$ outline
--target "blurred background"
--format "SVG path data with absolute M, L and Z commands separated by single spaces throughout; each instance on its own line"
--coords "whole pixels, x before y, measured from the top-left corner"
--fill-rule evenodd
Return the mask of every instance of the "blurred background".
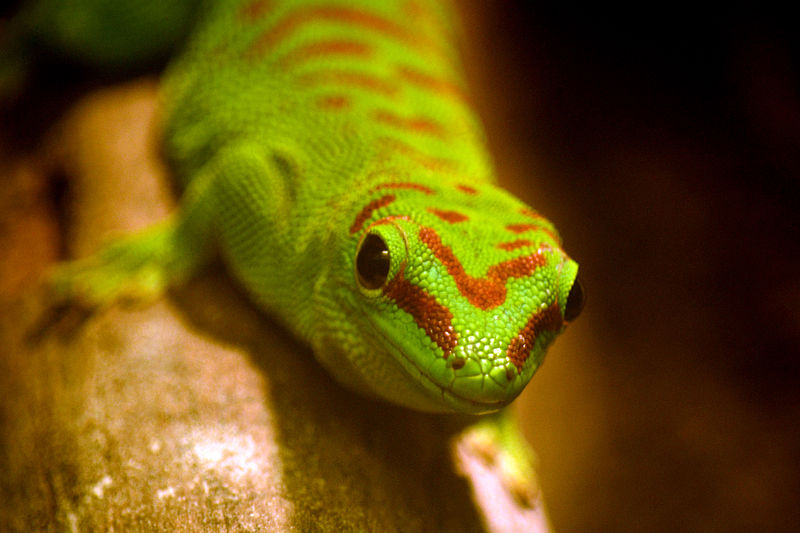
M 469 69 L 503 182 L 557 223 L 568 251 L 580 264 L 589 299 L 583 315 L 560 338 L 517 406 L 539 457 L 542 484 L 557 531 L 796 531 L 800 520 L 800 231 L 798 221 L 800 166 L 800 38 L 787 6 L 705 6 L 698 3 L 578 6 L 571 3 L 463 2 L 467 22 Z

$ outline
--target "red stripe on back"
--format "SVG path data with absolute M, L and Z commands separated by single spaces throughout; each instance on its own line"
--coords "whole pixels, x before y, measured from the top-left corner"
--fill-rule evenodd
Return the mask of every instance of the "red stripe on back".
M 400 140 L 389 137 L 381 137 L 376 140 L 387 149 L 403 155 L 414 162 L 430 170 L 438 172 L 454 172 L 457 168 L 456 162 L 450 159 L 442 158 L 429 155 Z
M 239 18 L 249 23 L 254 22 L 263 17 L 273 6 L 272 0 L 255 0 L 242 5 L 239 10 L 238 13 Z
M 426 186 L 417 183 L 409 182 L 390 182 L 388 183 L 383 183 L 373 188 L 370 192 L 385 189 L 411 189 L 420 191 L 428 195 L 434 194 L 434 190 Z
M 529 224 L 515 224 L 507 225 L 506 228 L 507 230 L 517 234 L 522 233 L 527 231 L 536 230 L 541 228 L 541 226 L 534 224 Z
M 386 195 L 371 201 L 359 212 L 350 228 L 350 234 L 354 234 L 362 228 L 364 224 L 372 215 L 375 210 L 386 206 L 395 201 L 396 197 L 393 195 Z
M 513 224 L 505 226 L 507 230 L 517 234 L 535 230 L 543 232 L 556 242 L 560 244 L 560 238 L 549 228 L 543 225 L 523 223 L 524 224 Z M 541 216 L 537 215 L 538 218 L 545 219 Z
M 500 243 L 496 245 L 497 248 L 508 251 L 512 251 L 521 248 L 533 246 L 533 244 L 530 240 L 523 239 L 513 241 Z
M 476 189 L 470 186 L 462 184 L 459 184 L 455 187 L 466 194 L 475 195 L 479 192 Z
M 520 208 L 520 213 L 525 216 L 535 220 L 539 220 L 544 218 L 538 213 L 529 208 L 522 208 L 521 210 Z
M 426 51 L 437 51 L 438 47 L 430 40 L 393 21 L 371 12 L 341 5 L 325 5 L 321 6 L 305 6 L 299 7 L 290 12 L 254 42 L 251 48 L 251 52 L 261 55 L 279 42 L 293 34 L 297 29 L 308 23 L 317 21 L 332 22 L 354 26 L 373 31 L 414 48 Z
M 339 110 L 349 108 L 351 104 L 350 100 L 347 96 L 337 95 L 331 95 L 319 98 L 316 103 L 317 103 L 318 108 L 325 110 Z
M 447 136 L 446 128 L 443 125 L 432 119 L 424 116 L 410 117 L 406 118 L 387 110 L 376 110 L 373 115 L 374 119 L 379 122 L 402 130 L 432 135 L 436 137 L 443 138 Z
M 391 82 L 372 75 L 360 72 L 330 69 L 331 70 L 321 70 L 304 74 L 296 78 L 297 82 L 302 85 L 316 86 L 327 84 L 348 86 L 357 88 L 384 95 L 391 98 L 395 97 L 398 91 L 397 85 Z
M 441 79 L 412 67 L 405 65 L 399 65 L 396 70 L 401 79 L 417 87 L 440 95 L 444 97 L 469 104 L 469 99 L 465 91 L 461 87 L 454 83 L 445 79 Z
M 429 207 L 427 210 L 442 220 L 451 224 L 462 222 L 469 220 L 468 216 L 462 213 L 455 211 L 442 210 L 434 208 Z
M 287 69 L 308 60 L 321 57 L 334 56 L 346 56 L 369 57 L 373 50 L 371 46 L 367 44 L 353 41 L 341 40 L 330 40 L 326 41 L 318 41 L 299 46 L 290 51 L 277 62 L 281 68 Z

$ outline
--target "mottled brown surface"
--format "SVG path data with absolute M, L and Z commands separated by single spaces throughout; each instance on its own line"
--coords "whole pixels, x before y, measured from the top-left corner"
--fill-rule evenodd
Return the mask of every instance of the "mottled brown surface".
M 2 215 L 3 273 L 7 273 L 0 315 L 0 391 L 0 530 L 17 531 L 199 531 L 482 531 L 478 508 L 487 509 L 487 521 L 500 529 L 521 524 L 543 531 L 542 507 L 521 508 L 499 482 L 497 467 L 461 439 L 452 442 L 466 418 L 424 415 L 364 398 L 341 389 L 316 363 L 309 352 L 246 302 L 218 266 L 150 306 L 135 309 L 113 308 L 80 321 L 74 312 L 55 322 L 38 322 L 48 299 L 35 291 L 37 279 L 61 250 L 54 200 L 47 193 L 47 176 L 68 175 L 67 215 L 62 222 L 68 255 L 86 255 L 112 234 L 145 226 L 169 212 L 172 197 L 165 170 L 155 155 L 155 82 L 139 81 L 93 92 L 73 106 L 31 158 L 7 152 L 0 162 L 8 187 L 1 201 L 10 208 Z M 468 478 L 477 489 L 473 498 Z

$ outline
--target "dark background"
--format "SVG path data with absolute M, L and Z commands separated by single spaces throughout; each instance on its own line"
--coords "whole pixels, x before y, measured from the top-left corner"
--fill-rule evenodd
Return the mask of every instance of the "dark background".
M 797 213 L 800 172 L 800 52 L 796 21 L 786 8 L 689 4 L 579 6 L 497 1 L 467 4 L 466 17 L 473 36 L 469 69 L 480 90 L 478 98 L 504 183 L 557 222 L 569 252 L 580 262 L 589 300 L 583 315 L 557 343 L 521 401 L 520 410 L 539 456 L 543 486 L 557 531 L 788 531 L 800 524 L 800 357 L 800 230 Z

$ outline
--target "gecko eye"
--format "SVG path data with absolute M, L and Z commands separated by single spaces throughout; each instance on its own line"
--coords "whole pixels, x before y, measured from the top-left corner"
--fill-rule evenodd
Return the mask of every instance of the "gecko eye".
M 566 322 L 570 322 L 579 316 L 584 306 L 585 300 L 585 293 L 579 276 L 576 278 L 568 295 L 564 313 L 564 319 Z
M 360 285 L 366 289 L 371 290 L 378 289 L 383 286 L 389 275 L 391 263 L 389 250 L 387 245 L 381 237 L 375 234 L 369 234 L 363 241 L 357 253 L 356 260 L 356 266 L 357 278 Z

